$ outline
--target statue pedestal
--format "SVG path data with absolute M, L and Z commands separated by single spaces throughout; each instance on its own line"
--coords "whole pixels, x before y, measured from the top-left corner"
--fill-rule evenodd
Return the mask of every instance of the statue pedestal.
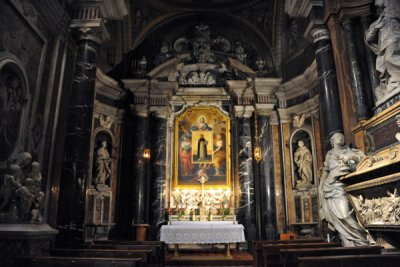
M 0 224 L 0 247 L 2 248 L 0 251 L 0 266 L 6 266 L 11 267 L 15 266 L 12 258 L 24 256 L 35 256 L 48 254 L 49 249 L 55 240 L 55 237 L 59 232 L 46 224 Z
M 147 228 L 149 228 L 149 224 L 134 224 L 132 225 L 135 229 L 136 227 L 136 241 L 145 241 L 146 239 Z

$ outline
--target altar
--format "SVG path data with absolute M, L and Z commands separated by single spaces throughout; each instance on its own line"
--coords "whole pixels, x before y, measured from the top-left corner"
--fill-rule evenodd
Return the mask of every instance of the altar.
M 178 256 L 178 244 L 225 244 L 226 250 L 226 256 L 230 258 L 230 243 L 236 243 L 245 242 L 244 228 L 242 224 L 237 224 L 232 221 L 202 221 L 198 222 L 178 221 L 172 221 L 171 224 L 162 226 L 160 236 L 160 240 L 168 244 L 174 245 L 175 249 L 175 256 Z

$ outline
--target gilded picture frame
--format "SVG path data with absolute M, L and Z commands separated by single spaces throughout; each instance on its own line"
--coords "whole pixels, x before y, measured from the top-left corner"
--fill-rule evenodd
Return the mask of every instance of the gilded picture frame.
M 189 107 L 181 114 L 175 118 L 174 125 L 174 184 L 174 189 L 182 189 L 186 188 L 195 189 L 200 189 L 202 185 L 200 181 L 204 181 L 204 187 L 207 189 L 215 188 L 224 189 L 230 189 L 231 181 L 231 169 L 230 132 L 230 121 L 229 117 L 216 107 Z

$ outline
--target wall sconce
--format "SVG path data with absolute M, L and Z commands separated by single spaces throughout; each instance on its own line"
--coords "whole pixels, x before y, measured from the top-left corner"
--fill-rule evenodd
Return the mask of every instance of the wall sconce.
M 150 159 L 150 149 L 149 148 L 145 148 L 143 152 L 143 158 L 146 159 Z
M 254 158 L 258 163 L 262 158 L 262 151 L 260 146 L 258 145 L 256 145 L 254 149 Z

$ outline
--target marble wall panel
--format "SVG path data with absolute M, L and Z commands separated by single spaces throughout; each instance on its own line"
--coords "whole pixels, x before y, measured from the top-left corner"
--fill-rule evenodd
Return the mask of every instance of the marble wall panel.
M 277 229 L 278 233 L 283 233 L 286 225 L 285 220 L 286 220 L 285 215 L 285 200 L 283 199 L 284 191 L 281 170 L 281 156 L 280 158 L 281 150 L 281 144 L 279 134 L 279 125 L 272 125 L 272 130 L 273 148 L 274 176 L 275 189 L 276 205 L 276 211 Z
M 331 37 L 332 47 L 335 64 L 338 83 L 343 124 L 345 139 L 347 143 L 355 144 L 354 137 L 352 133 L 352 128 L 357 125 L 356 110 L 354 104 L 354 98 L 352 89 L 352 81 L 350 75 L 351 71 L 349 67 L 350 63 L 347 58 L 346 53 L 346 39 L 344 35 L 344 31 L 341 24 L 335 16 L 331 16 L 327 22 L 327 25 L 330 31 Z

